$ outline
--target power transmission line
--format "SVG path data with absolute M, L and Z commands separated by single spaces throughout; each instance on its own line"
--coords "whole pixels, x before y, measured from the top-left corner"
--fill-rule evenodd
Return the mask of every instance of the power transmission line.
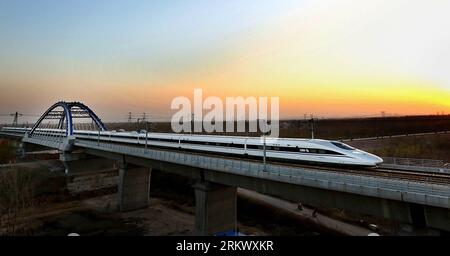
M 128 115 L 127 120 L 128 118 L 128 123 L 131 123 L 133 118 L 132 116 L 132 112 L 129 112 Z
M 20 113 L 16 111 L 17 112 L 13 113 L 7 114 L 7 116 L 12 116 L 13 118 L 12 126 L 14 126 L 12 127 L 18 126 L 18 121 L 19 117 L 23 116 L 25 114 L 21 113 Z

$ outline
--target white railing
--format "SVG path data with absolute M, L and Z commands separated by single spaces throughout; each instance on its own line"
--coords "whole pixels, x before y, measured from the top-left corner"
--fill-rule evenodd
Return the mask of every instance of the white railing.
M 444 167 L 445 164 L 443 160 L 424 159 L 408 158 L 388 157 L 383 157 L 384 164 L 403 165 L 411 166 L 432 167 L 437 167 L 439 168 Z

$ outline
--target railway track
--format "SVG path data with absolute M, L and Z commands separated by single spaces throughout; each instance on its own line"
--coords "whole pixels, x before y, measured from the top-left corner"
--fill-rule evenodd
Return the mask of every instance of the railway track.
M 409 171 L 398 170 L 392 169 L 387 169 L 376 168 L 369 170 L 364 169 L 358 170 L 348 170 L 348 172 L 366 175 L 369 176 L 375 176 L 387 178 L 393 178 L 402 180 L 417 181 L 417 182 L 432 183 L 450 185 L 450 175 L 443 174 L 429 173 Z
M 299 164 L 286 163 L 274 161 L 268 161 L 267 164 L 274 164 L 295 167 L 312 168 L 320 170 L 336 172 L 348 173 L 360 175 L 370 176 L 374 176 L 386 178 L 392 178 L 404 180 L 415 181 L 420 182 L 441 184 L 450 185 L 450 174 L 430 172 L 418 171 L 402 170 L 383 168 L 357 168 L 357 169 L 349 167 L 335 167 L 315 165 L 304 164 L 298 163 Z
M 450 185 L 450 174 L 440 174 L 428 172 L 418 171 L 409 171 L 392 169 L 382 168 L 360 168 L 356 169 L 348 167 L 333 167 L 316 165 L 302 164 L 299 163 L 297 164 L 273 161 L 267 161 L 268 164 L 273 164 L 294 167 L 300 167 L 308 169 L 314 168 L 319 170 L 336 172 L 343 173 L 348 173 L 367 176 L 373 176 L 391 179 L 396 179 L 405 180 L 428 183 L 442 184 L 446 185 Z M 255 162 L 262 162 L 252 159 L 246 159 Z M 231 159 L 238 159 L 240 158 L 225 157 Z

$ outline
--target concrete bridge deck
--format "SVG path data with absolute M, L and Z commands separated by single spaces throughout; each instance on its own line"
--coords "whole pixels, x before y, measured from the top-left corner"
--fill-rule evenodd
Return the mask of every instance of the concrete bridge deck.
M 219 156 L 208 156 L 184 152 L 177 152 L 144 146 L 117 144 L 102 140 L 95 141 L 91 140 L 75 139 L 71 141 L 62 141 L 54 138 L 45 140 L 37 138 L 24 138 L 24 142 L 64 150 L 68 145 L 89 155 L 152 169 L 158 169 L 190 177 L 204 183 L 219 184 L 231 187 L 240 187 L 317 207 L 344 209 L 353 212 L 386 218 L 406 223 L 425 222 L 427 227 L 436 228 L 450 231 L 450 185 L 395 179 L 383 177 L 362 175 L 320 170 L 313 167 L 308 168 L 273 164 L 269 164 L 243 159 L 224 158 Z
M 36 145 L 61 151 L 60 160 L 63 161 L 69 172 L 76 169 L 94 169 L 117 163 L 119 170 L 119 205 L 121 210 L 128 210 L 145 207 L 148 202 L 151 170 L 156 169 L 190 177 L 198 182 L 195 186 L 197 207 L 196 220 L 198 234 L 211 234 L 236 228 L 236 188 L 239 187 L 316 207 L 337 208 L 364 215 L 371 215 L 420 226 L 450 231 L 450 184 L 443 183 L 439 184 L 414 180 L 385 177 L 341 172 L 337 170 L 325 170 L 312 166 L 300 166 L 261 162 L 247 159 L 198 154 L 180 151 L 168 150 L 142 145 L 111 142 L 100 136 L 91 140 L 78 138 L 73 135 L 68 136 L 39 134 L 29 137 L 26 133 L 29 129 L 15 131 L 1 130 L 0 135 L 20 139 L 24 145 Z

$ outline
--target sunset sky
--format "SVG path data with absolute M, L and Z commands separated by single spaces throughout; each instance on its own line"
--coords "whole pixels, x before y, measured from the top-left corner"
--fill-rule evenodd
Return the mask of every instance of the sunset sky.
M 59 100 L 82 101 L 93 109 L 105 121 L 123 121 L 130 110 L 136 115 L 145 112 L 154 120 L 169 120 L 171 115 L 170 104 L 175 96 L 193 97 L 193 88 L 203 88 L 205 96 L 280 96 L 280 117 L 289 118 L 312 114 L 319 116 L 358 116 L 378 114 L 382 111 L 393 114 L 433 114 L 437 112 L 450 113 L 450 0 L 395 0 L 391 1 L 309 0 L 284 1 L 280 0 L 226 0 L 165 1 L 145 0 L 112 1 L 108 0 L 0 0 L 0 114 L 4 115 L 16 111 L 29 115 L 26 120 L 33 121 L 53 103 Z M 11 122 L 10 117 L 0 116 L 0 122 Z

